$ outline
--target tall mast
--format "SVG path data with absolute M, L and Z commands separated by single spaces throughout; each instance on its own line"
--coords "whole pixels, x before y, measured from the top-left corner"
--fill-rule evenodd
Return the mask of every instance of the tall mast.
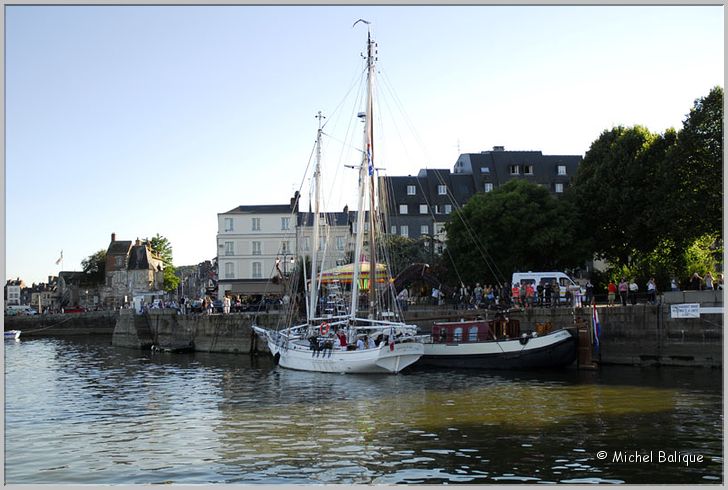
M 320 171 L 321 149 L 322 121 L 324 118 L 320 110 L 315 117 L 319 120 L 319 127 L 317 132 L 316 147 L 316 160 L 313 178 L 314 182 L 314 211 L 313 222 L 312 245 L 311 276 L 311 280 L 310 293 L 309 297 L 310 301 L 308 311 L 309 317 L 309 321 L 316 316 L 317 294 L 318 292 L 317 255 L 319 240 L 320 225 L 319 221 L 320 209 Z
M 371 36 L 368 28 L 367 53 L 367 92 L 364 139 L 364 148 L 359 170 L 359 190 L 357 211 L 355 252 L 352 282 L 351 315 L 352 319 L 356 317 L 358 309 L 359 289 L 359 279 L 361 272 L 361 258 L 362 254 L 365 216 L 364 201 L 369 181 L 368 176 L 373 175 L 372 150 L 371 146 L 372 102 L 372 87 L 371 89 L 373 67 L 372 46 Z M 362 22 L 368 25 L 367 21 L 361 19 L 354 23 Z M 372 275 L 370 267 L 370 293 Z M 370 242 L 371 240 L 371 225 L 370 227 Z M 372 213 L 370 209 L 370 217 Z
M 367 51 L 367 81 L 366 132 L 365 136 L 368 155 L 369 195 L 370 200 L 369 207 L 369 317 L 372 317 L 377 308 L 376 301 L 376 266 L 377 262 L 376 253 L 376 211 L 377 207 L 375 203 L 374 158 L 373 131 L 374 118 L 373 115 L 373 80 L 375 72 L 374 65 L 375 60 L 374 51 L 375 44 L 371 39 L 370 32 L 368 32 Z

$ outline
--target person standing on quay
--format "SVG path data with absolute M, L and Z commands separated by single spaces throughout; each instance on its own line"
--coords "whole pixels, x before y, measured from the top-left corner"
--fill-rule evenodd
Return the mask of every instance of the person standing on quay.
M 231 303 L 230 297 L 226 295 L 223 299 L 223 312 L 224 314 L 228 314 L 230 313 Z
M 712 275 L 710 271 L 708 271 L 705 276 L 704 278 L 705 284 L 705 290 L 713 290 L 714 288 L 714 280 Z
M 592 305 L 592 304 L 594 300 L 594 287 L 590 280 L 587 280 L 587 282 L 585 286 L 585 292 L 587 305 Z
M 632 306 L 636 305 L 637 296 L 638 290 L 638 286 L 634 278 L 633 278 L 631 282 L 629 284 L 629 292 L 630 302 Z
M 702 284 L 703 278 L 696 272 L 695 272 L 692 277 L 690 281 L 690 285 L 692 290 L 701 290 L 702 288 Z
M 608 285 L 608 306 L 614 306 L 615 302 L 616 296 L 618 289 L 616 285 L 613 280 L 610 280 L 609 284 Z
M 656 285 L 654 277 L 651 277 L 647 283 L 647 287 L 648 301 L 649 303 L 654 304 L 656 303 Z
M 620 296 L 622 306 L 626 306 L 627 305 L 627 301 L 628 291 L 629 286 L 627 282 L 626 278 L 623 277 L 620 282 L 618 286 L 618 289 Z

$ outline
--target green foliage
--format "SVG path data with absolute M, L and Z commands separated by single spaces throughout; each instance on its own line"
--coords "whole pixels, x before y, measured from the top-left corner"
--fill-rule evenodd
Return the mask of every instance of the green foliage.
M 175 274 L 175 269 L 173 262 L 172 246 L 168 239 L 158 234 L 149 241 L 152 252 L 160 258 L 164 264 L 163 276 L 164 278 L 164 290 L 168 292 L 175 292 L 181 279 Z
M 707 96 L 696 100 L 681 129 L 677 135 L 677 144 L 665 163 L 664 182 L 664 194 L 669 200 L 677 205 L 670 206 L 668 220 L 671 224 L 669 236 L 680 243 L 687 244 L 705 234 L 721 234 L 723 227 L 723 89 L 715 86 Z
M 577 217 L 576 210 L 570 202 L 553 196 L 544 187 L 522 180 L 513 180 L 491 192 L 475 194 L 451 219 L 446 226 L 448 251 L 459 281 L 489 283 L 507 281 L 512 272 L 522 270 L 561 270 L 578 266 L 591 257 L 583 239 L 575 234 Z
M 81 264 L 82 270 L 87 276 L 87 282 L 90 284 L 101 284 L 105 282 L 106 256 L 106 250 L 102 249 L 82 260 Z
M 429 263 L 431 255 L 429 251 L 426 247 L 430 247 L 429 240 L 425 238 L 418 240 L 413 239 L 399 235 L 388 234 L 379 236 L 389 255 L 389 264 L 392 276 L 395 277 L 404 269 L 414 263 Z
M 620 126 L 604 132 L 592 143 L 565 197 L 579 209 L 579 234 L 591 238 L 593 251 L 614 265 L 608 273 L 614 278 L 622 274 L 644 281 L 653 275 L 662 289 L 667 288 L 671 277 L 684 278 L 693 272 L 716 266 L 716 255 L 709 247 L 722 249 L 723 189 L 722 183 L 723 127 L 723 90 L 716 86 L 707 97 L 696 100 L 680 131 L 669 129 L 660 135 L 651 133 L 641 126 L 627 128 Z
M 619 126 L 603 133 L 591 146 L 578 170 L 571 187 L 567 192 L 567 197 L 577 208 L 581 217 L 580 228 L 583 234 L 590 237 L 595 252 L 613 263 L 628 264 L 635 250 L 647 251 L 656 247 L 660 236 L 656 226 L 662 221 L 656 217 L 661 208 L 654 205 L 656 200 L 661 200 L 654 185 L 654 177 L 670 142 L 640 126 L 629 128 Z

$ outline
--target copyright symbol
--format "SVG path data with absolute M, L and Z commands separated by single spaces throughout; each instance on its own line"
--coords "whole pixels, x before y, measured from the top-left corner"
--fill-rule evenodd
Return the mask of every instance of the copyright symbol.
M 605 451 L 598 451 L 596 455 L 599 460 L 603 460 L 607 458 L 607 452 Z

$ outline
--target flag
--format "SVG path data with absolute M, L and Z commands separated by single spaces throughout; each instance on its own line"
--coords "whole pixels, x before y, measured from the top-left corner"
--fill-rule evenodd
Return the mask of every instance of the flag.
M 367 143 L 367 151 L 368 171 L 368 176 L 372 176 L 374 172 L 374 170 L 371 153 L 371 145 Z
M 599 352 L 599 337 L 601 333 L 601 328 L 599 320 L 596 305 L 597 304 L 593 304 L 592 326 L 593 328 L 593 340 L 595 352 Z
M 54 263 L 57 265 L 59 265 L 63 259 L 63 251 L 61 250 L 60 256 L 58 260 Z

